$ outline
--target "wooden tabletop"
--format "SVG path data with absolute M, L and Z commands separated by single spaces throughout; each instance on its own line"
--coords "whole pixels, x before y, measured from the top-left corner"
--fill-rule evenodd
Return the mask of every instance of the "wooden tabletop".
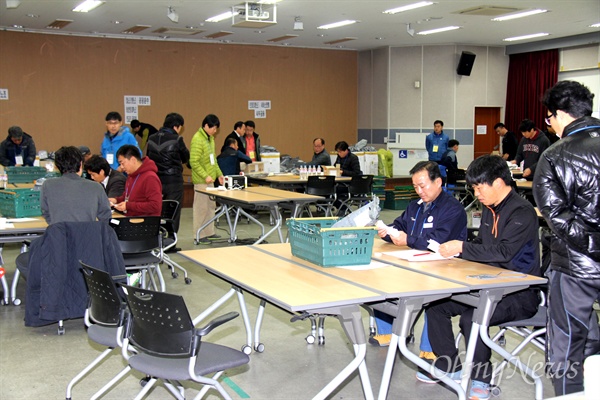
M 306 184 L 308 180 L 300 180 L 299 175 L 285 175 L 276 175 L 261 177 L 253 177 L 251 178 L 257 181 L 263 181 L 267 183 L 280 184 Z M 336 177 L 336 182 L 350 182 L 352 177 L 345 177 Z
M 9 227 L 0 230 L 0 234 L 8 234 L 23 233 L 23 231 L 36 231 L 45 230 L 48 226 L 44 218 L 40 216 L 36 217 L 27 217 L 36 220 L 34 221 L 21 222 L 18 218 L 7 218 L 12 221 L 13 227 Z
M 199 192 L 222 199 L 227 199 L 250 204 L 257 203 L 268 204 L 272 204 L 290 201 L 299 201 L 303 200 L 308 201 L 312 201 L 321 199 L 321 197 L 267 187 L 249 187 L 242 190 L 228 190 L 224 191 L 218 190 L 199 190 Z

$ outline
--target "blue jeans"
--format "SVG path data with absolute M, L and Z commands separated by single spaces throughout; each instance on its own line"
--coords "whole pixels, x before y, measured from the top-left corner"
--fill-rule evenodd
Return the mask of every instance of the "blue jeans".
M 392 334 L 392 329 L 393 317 L 380 311 L 374 310 L 374 314 L 376 322 L 377 330 L 377 334 Z M 425 314 L 423 314 L 424 320 L 424 325 L 421 337 L 420 344 L 420 350 L 426 352 L 433 352 L 429 340 L 427 330 L 427 319 Z

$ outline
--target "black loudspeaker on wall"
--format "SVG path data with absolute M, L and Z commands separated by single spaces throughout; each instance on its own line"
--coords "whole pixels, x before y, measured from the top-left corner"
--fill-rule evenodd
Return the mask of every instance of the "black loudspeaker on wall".
M 473 52 L 463 51 L 460 58 L 459 63 L 457 67 L 457 74 L 460 75 L 470 76 L 474 63 L 476 55 Z

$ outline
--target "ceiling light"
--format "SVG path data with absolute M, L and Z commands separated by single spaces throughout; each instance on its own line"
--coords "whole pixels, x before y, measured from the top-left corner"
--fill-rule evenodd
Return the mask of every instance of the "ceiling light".
M 385 11 L 383 11 L 383 13 L 390 14 L 394 14 L 419 8 L 431 5 L 435 4 L 434 3 L 429 1 L 423 1 L 416 3 L 391 9 L 389 9 Z
M 175 23 L 178 23 L 179 17 L 179 16 L 175 9 L 171 6 L 169 6 L 167 15 L 170 20 Z
M 341 21 L 329 24 L 318 26 L 317 29 L 330 29 L 344 26 L 353 24 L 359 22 L 356 20 L 345 20 Z
M 83 12 L 85 13 L 90 11 L 96 8 L 104 3 L 106 1 L 92 0 L 85 0 L 74 8 L 74 9 L 71 10 L 74 12 Z
M 282 0 L 257 0 L 259 1 L 255 1 L 255 3 L 260 4 L 275 4 L 281 1 Z
M 207 19 L 206 18 L 206 22 L 218 22 L 231 18 L 235 15 L 238 15 L 238 12 L 229 11 L 212 17 Z
M 591 28 L 600 28 L 600 23 L 597 23 L 595 24 L 588 26 Z
M 503 41 L 514 41 L 523 40 L 540 37 L 547 36 L 550 34 L 548 33 L 535 33 L 537 34 L 532 34 L 528 35 L 513 37 L 503 39 Z
M 542 13 L 548 12 L 548 10 L 542 9 L 533 9 L 535 10 L 530 10 L 513 14 L 510 14 L 499 17 L 493 18 L 492 21 L 505 21 L 520 18 L 534 15 Z
M 416 33 L 419 35 L 426 35 L 444 32 L 454 30 L 462 28 L 459 26 L 449 26 L 447 27 L 440 28 L 429 30 L 423 31 Z
M 6 0 L 6 8 L 9 9 L 14 9 L 18 8 L 21 3 L 20 0 Z

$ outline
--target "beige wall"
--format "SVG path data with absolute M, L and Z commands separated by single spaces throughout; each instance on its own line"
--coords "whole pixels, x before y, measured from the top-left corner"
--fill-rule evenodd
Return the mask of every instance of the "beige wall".
M 214 113 L 221 119 L 221 130 L 216 142 L 220 145 L 237 120 L 254 119 L 254 112 L 248 109 L 248 100 L 272 100 L 272 109 L 267 112 L 267 118 L 255 120 L 263 145 L 275 146 L 281 153 L 308 159 L 312 156 L 312 138 L 323 135 L 327 142 L 326 149 L 333 150 L 334 143 L 342 139 L 354 144 L 357 136 L 358 53 L 349 51 L 304 49 L 273 46 L 253 46 L 91 38 L 11 32 L 2 31 L 0 35 L 0 87 L 9 89 L 9 101 L 0 101 L 0 138 L 4 138 L 9 126 L 18 125 L 34 137 L 38 149 L 53 151 L 62 145 L 87 145 L 95 152 L 99 152 L 106 113 L 114 110 L 124 114 L 123 95 L 151 95 L 152 106 L 139 108 L 139 120 L 160 127 L 166 113 L 179 112 L 186 119 L 184 135 L 187 145 L 207 113 Z

